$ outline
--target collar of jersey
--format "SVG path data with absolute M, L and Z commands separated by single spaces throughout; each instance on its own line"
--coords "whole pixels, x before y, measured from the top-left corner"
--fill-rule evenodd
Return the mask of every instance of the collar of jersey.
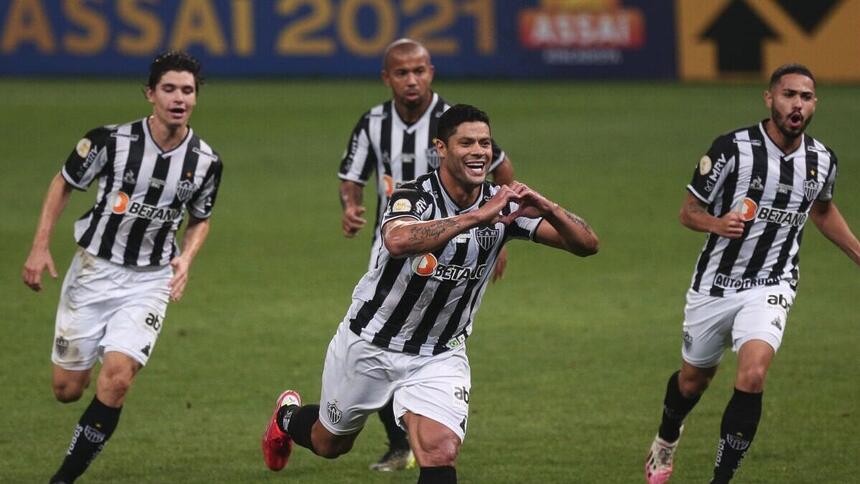
M 149 129 L 148 124 L 148 120 L 150 116 L 146 116 L 142 122 L 146 139 L 157 149 L 160 155 L 167 155 L 176 151 L 183 147 L 188 141 L 194 133 L 189 123 L 188 130 L 185 136 L 181 142 L 174 148 L 172 150 L 166 151 L 163 150 L 154 139 Z
M 392 116 L 396 123 L 402 126 L 403 131 L 411 134 L 419 128 L 417 127 L 423 123 L 431 114 L 439 99 L 437 93 L 433 92 L 433 96 L 431 102 L 428 107 L 419 119 L 410 125 L 406 123 L 400 118 L 394 105 L 394 100 L 391 101 L 392 105 L 391 108 Z
M 441 179 L 440 171 L 436 169 L 433 173 L 436 178 L 441 189 L 443 199 L 449 209 L 449 211 L 455 215 L 458 215 L 462 213 L 467 213 L 480 207 L 483 197 L 486 184 L 482 184 L 479 196 L 473 204 L 465 208 L 461 209 L 449 194 Z
M 781 149 L 770 137 L 766 131 L 764 123 L 769 120 L 764 120 L 759 123 L 759 128 L 764 138 L 767 150 L 769 154 L 773 152 L 779 154 L 779 158 L 783 160 L 791 160 L 795 157 L 804 155 L 806 149 L 805 144 L 806 136 L 805 131 L 802 135 L 801 143 L 796 150 L 790 153 L 786 154 Z

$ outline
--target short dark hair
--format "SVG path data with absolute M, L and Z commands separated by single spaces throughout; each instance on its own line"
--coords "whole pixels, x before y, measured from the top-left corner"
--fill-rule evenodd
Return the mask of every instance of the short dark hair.
M 439 119 L 436 136 L 438 139 L 447 144 L 448 140 L 456 131 L 459 125 L 468 122 L 482 122 L 490 126 L 490 121 L 488 115 L 483 111 L 474 106 L 463 104 L 457 104 L 448 109 Z
M 770 80 L 769 87 L 772 88 L 777 84 L 778 84 L 782 77 L 789 74 L 799 74 L 807 77 L 813 81 L 813 86 L 815 86 L 815 78 L 810 69 L 804 65 L 797 63 L 790 63 L 779 66 L 772 74 Z
M 183 51 L 170 50 L 162 53 L 156 56 L 150 66 L 149 77 L 147 85 L 150 89 L 154 89 L 164 74 L 169 71 L 186 71 L 191 73 L 195 79 L 195 90 L 198 90 L 200 85 L 204 83 L 204 78 L 200 75 L 201 65 L 196 58 Z

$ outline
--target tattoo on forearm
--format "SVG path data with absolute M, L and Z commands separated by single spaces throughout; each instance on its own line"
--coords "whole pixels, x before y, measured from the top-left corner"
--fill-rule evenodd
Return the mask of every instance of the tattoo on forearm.
M 572 213 L 566 210 L 564 210 L 565 215 L 572 221 L 576 224 L 580 226 L 590 233 L 592 230 L 588 223 L 583 219 L 575 214 Z
M 410 240 L 413 241 L 428 240 L 426 239 L 438 240 L 443 233 L 452 227 L 459 227 L 458 221 L 451 219 L 441 219 L 425 224 L 417 224 L 410 227 Z

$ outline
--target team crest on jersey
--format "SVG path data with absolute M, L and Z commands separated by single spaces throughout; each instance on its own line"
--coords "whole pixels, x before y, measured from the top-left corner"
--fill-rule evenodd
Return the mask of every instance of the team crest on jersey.
M 819 192 L 821 184 L 816 180 L 807 180 L 804 184 L 804 193 L 808 201 L 809 200 L 813 200 L 817 193 Z
M 57 354 L 61 357 L 65 356 L 68 350 L 69 346 L 69 341 L 62 336 L 60 336 L 55 339 L 55 346 Z
M 196 185 L 190 180 L 182 180 L 177 184 L 176 191 L 176 195 L 179 200 L 184 203 L 190 199 L 196 189 Z
M 327 414 L 329 419 L 331 423 L 336 424 L 341 420 L 342 416 L 342 412 L 337 406 L 337 402 L 331 402 L 331 401 L 327 403 Z
M 427 161 L 429 167 L 434 170 L 439 168 L 441 162 L 441 158 L 435 146 L 433 146 L 426 149 L 425 154 Z
M 485 250 L 489 251 L 495 244 L 498 239 L 500 231 L 497 229 L 490 227 L 486 227 L 475 231 L 475 237 L 479 245 Z

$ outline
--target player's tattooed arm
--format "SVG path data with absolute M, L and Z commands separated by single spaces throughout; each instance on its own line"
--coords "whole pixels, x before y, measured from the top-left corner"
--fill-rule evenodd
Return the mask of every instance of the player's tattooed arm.
M 564 215 L 574 223 L 581 227 L 586 231 L 595 236 L 595 234 L 591 227 L 584 219 L 573 213 L 564 209 Z
M 419 221 L 412 219 L 397 219 L 386 223 L 382 229 L 384 245 L 393 257 L 400 257 L 426 253 L 435 251 L 442 247 L 458 234 L 467 230 L 472 226 L 464 220 L 464 215 L 428 221 Z

